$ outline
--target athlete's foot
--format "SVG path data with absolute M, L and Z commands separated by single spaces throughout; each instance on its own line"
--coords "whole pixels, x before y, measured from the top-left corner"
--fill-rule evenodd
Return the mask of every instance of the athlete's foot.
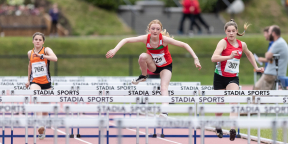
M 45 128 L 43 126 L 39 128 L 38 131 L 39 134 L 38 137 L 41 141 L 42 140 L 45 138 Z
M 141 75 L 138 77 L 138 79 L 132 81 L 132 84 L 136 85 L 140 82 L 142 82 L 146 81 L 147 77 L 148 79 L 148 74 L 147 76 Z
M 230 141 L 234 141 L 236 136 L 236 132 L 235 129 L 231 129 L 230 132 Z
M 216 128 L 216 135 L 220 138 L 224 137 L 223 136 L 223 133 L 222 128 Z

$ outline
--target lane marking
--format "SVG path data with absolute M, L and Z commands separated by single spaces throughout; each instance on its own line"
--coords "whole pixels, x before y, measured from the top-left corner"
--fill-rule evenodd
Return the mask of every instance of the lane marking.
M 181 143 L 180 143 L 170 140 L 162 138 L 157 137 L 158 139 L 163 140 L 169 142 L 179 144 L 183 144 Z M 125 129 L 136 132 L 136 130 L 127 128 Z M 147 134 L 146 133 L 139 130 L 139 133 L 143 134 Z M 115 124 L 111 122 L 108 123 L 115 126 Z
M 75 137 L 73 138 L 77 140 L 88 144 L 92 144 L 92 143 L 85 141 L 81 139 L 77 138 L 76 139 Z M 58 129 L 56 130 L 61 133 L 66 135 L 66 133 Z M 51 129 L 55 130 L 52 126 Z

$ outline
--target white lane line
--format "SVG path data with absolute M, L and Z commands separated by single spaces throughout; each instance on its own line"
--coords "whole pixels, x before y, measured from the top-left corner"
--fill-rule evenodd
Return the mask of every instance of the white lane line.
M 91 143 L 78 138 L 73 138 L 75 139 L 88 144 L 93 144 Z M 58 129 L 56 130 L 61 133 L 66 135 L 66 133 Z M 55 130 L 52 126 L 51 129 Z
M 169 142 L 179 144 L 183 144 L 181 143 L 180 143 L 166 139 L 157 137 L 158 139 L 163 140 Z M 136 130 L 127 128 L 125 129 L 136 132 Z M 139 133 L 143 134 L 147 134 L 146 133 L 139 130 Z M 108 123 L 115 126 L 115 124 L 111 122 Z

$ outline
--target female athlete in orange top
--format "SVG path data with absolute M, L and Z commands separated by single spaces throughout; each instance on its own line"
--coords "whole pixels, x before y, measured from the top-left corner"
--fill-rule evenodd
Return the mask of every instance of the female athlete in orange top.
M 29 63 L 28 68 L 28 82 L 26 83 L 26 87 L 28 88 L 30 84 L 30 89 L 32 90 L 36 90 L 51 89 L 51 79 L 49 69 L 50 60 L 53 61 L 57 61 L 57 58 L 52 49 L 47 47 L 43 47 L 43 46 L 45 39 L 45 35 L 39 32 L 37 32 L 33 35 L 33 39 L 32 43 L 34 44 L 34 48 L 28 52 Z M 45 138 L 45 127 L 43 126 L 38 129 L 39 135 L 39 139 L 42 140 Z M 43 116 L 47 116 L 49 114 L 45 112 L 42 113 Z
M 149 23 L 147 30 L 148 34 L 136 37 L 126 38 L 120 41 L 117 46 L 113 49 L 107 52 L 106 58 L 112 58 L 121 47 L 126 43 L 130 43 L 141 42 L 146 45 L 147 53 L 142 53 L 140 56 L 138 61 L 141 68 L 142 73 L 137 80 L 132 81 L 133 84 L 137 84 L 140 82 L 146 81 L 147 77 L 147 69 L 152 72 L 156 73 L 160 73 L 161 83 L 161 94 L 164 96 L 168 96 L 168 88 L 172 74 L 172 59 L 169 51 L 168 50 L 168 44 L 170 44 L 184 48 L 191 54 L 194 59 L 194 63 L 197 68 L 201 69 L 201 66 L 197 56 L 192 49 L 188 44 L 174 39 L 170 37 L 168 33 L 163 28 L 162 23 L 158 20 L 154 20 Z

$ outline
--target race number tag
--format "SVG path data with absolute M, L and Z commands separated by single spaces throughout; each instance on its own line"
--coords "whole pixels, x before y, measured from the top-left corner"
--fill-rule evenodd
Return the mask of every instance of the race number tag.
M 157 66 L 160 66 L 167 63 L 164 57 L 165 54 L 163 53 L 161 54 L 151 54 L 154 61 Z
M 236 58 L 228 60 L 227 61 L 225 68 L 224 72 L 225 70 L 225 72 L 234 73 L 239 73 L 239 68 L 240 60 L 238 59 L 234 59 Z
M 40 62 L 32 63 L 32 68 L 33 76 L 34 78 L 38 77 L 45 76 L 47 75 L 47 71 L 45 62 L 43 61 L 44 62 Z

